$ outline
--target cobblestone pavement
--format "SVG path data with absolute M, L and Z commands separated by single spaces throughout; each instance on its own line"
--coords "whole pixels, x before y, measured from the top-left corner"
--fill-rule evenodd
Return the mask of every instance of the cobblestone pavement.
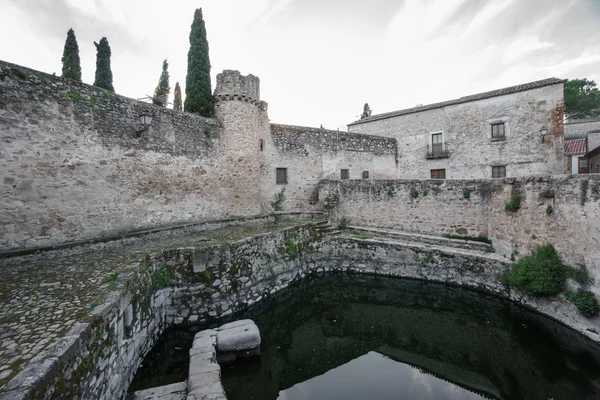
M 229 227 L 215 230 L 186 233 L 178 231 L 169 231 L 137 238 L 64 250 L 47 252 L 39 255 L 0 259 L 0 390 L 38 353 L 69 331 L 75 323 L 85 321 L 95 306 L 101 303 L 105 295 L 122 284 L 118 277 L 125 275 L 135 267 L 145 254 L 171 248 L 186 247 L 200 247 L 219 242 L 234 241 L 279 228 L 296 225 L 307 220 L 284 220 L 276 225 L 271 223 L 254 226 Z

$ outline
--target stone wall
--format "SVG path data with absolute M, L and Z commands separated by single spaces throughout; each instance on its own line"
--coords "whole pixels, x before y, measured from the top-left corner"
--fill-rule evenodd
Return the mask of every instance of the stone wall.
M 585 137 L 588 132 L 600 130 L 600 118 L 589 118 L 591 119 L 570 120 L 564 124 L 565 137 Z
M 1 399 L 57 399 L 72 398 L 110 400 L 123 398 L 132 379 L 143 358 L 154 345 L 167 325 L 166 301 L 171 290 L 162 288 L 157 278 L 159 273 L 153 265 L 149 257 L 137 265 L 130 266 L 132 272 L 127 276 L 122 276 L 117 284 L 120 291 L 111 293 L 104 301 L 91 312 L 91 322 L 77 324 L 64 336 L 56 340 L 51 347 L 41 352 L 29 362 L 27 366 L 5 386 L 0 394 Z
M 335 219 L 344 216 L 351 218 L 351 225 L 388 228 L 403 231 L 441 235 L 445 233 L 474 236 L 482 235 L 490 238 L 497 252 L 507 257 L 513 255 L 525 255 L 538 245 L 552 243 L 567 262 L 586 266 L 596 282 L 600 282 L 600 175 L 591 174 L 577 176 L 565 175 L 548 177 L 475 180 L 433 180 L 323 181 L 318 196 Z M 504 210 L 513 195 L 520 198 L 520 210 L 514 213 Z M 594 290 L 600 294 L 600 284 L 595 284 Z M 552 206 L 550 214 L 547 206 Z
M 496 294 L 528 306 L 566 324 L 596 341 L 600 340 L 595 329 L 596 319 L 585 319 L 579 316 L 574 306 L 562 296 L 550 299 L 535 299 L 510 290 L 501 281 L 511 263 L 499 254 L 471 252 L 454 248 L 439 248 L 421 243 L 396 243 L 380 239 L 321 236 L 315 224 L 305 224 L 279 229 L 239 240 L 194 247 L 176 248 L 145 256 L 137 266 L 132 266 L 131 275 L 118 278 L 117 289 L 94 312 L 90 323 L 77 325 L 66 337 L 59 340 L 51 350 L 33 359 L 31 364 L 2 390 L 11 399 L 43 398 L 48 399 L 71 397 L 78 398 L 115 399 L 122 398 L 140 362 L 164 329 L 173 324 L 186 324 L 217 320 L 265 299 L 310 274 L 329 272 L 359 273 L 419 279 L 459 285 Z
M 315 128 L 275 124 L 271 124 L 271 135 L 264 143 L 264 157 L 262 186 L 265 211 L 269 210 L 269 202 L 275 193 L 285 187 L 286 195 L 285 210 L 313 210 L 317 208 L 316 198 L 318 181 L 322 179 L 340 179 L 342 169 L 348 169 L 350 178 L 361 179 L 364 171 L 368 171 L 370 179 L 396 178 L 397 174 L 397 141 L 392 138 L 358 134 Z M 288 168 L 288 183 L 284 185 L 276 185 L 276 168 Z
M 216 119 L 210 119 L 155 106 L 116 95 L 105 90 L 0 61 L 0 134 L 3 145 L 0 151 L 0 168 L 2 172 L 0 191 L 0 249 L 29 248 L 176 224 L 239 216 L 260 214 L 259 167 L 257 141 L 268 134 L 266 104 L 246 96 L 216 95 Z M 224 73 L 217 86 L 229 94 L 230 74 Z M 147 130 L 141 125 L 140 115 L 151 115 L 153 119 Z M 258 79 L 251 76 L 252 86 L 252 93 L 258 93 Z M 239 76 L 232 85 L 246 79 Z
M 427 179 L 431 177 L 430 171 L 434 169 L 445 169 L 447 179 L 472 179 L 491 178 L 492 166 L 506 166 L 506 177 L 526 176 L 534 174 L 563 174 L 563 130 L 562 115 L 563 83 L 467 102 L 453 101 L 447 102 L 452 104 L 440 107 L 420 110 L 416 107 L 414 112 L 366 122 L 357 121 L 349 126 L 349 131 L 353 132 L 386 136 L 398 139 L 399 157 L 399 177 Z M 427 158 L 432 133 L 442 133 L 449 156 L 445 158 Z M 506 141 L 491 141 L 491 123 L 504 122 L 506 129 Z M 541 128 L 545 128 L 549 131 L 542 142 Z

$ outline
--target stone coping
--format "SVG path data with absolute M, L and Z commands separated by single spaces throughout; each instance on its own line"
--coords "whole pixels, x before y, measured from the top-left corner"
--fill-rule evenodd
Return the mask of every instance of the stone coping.
M 443 236 L 436 236 L 419 233 L 413 233 L 380 228 L 374 228 L 358 226 L 348 226 L 348 230 L 356 230 L 362 232 L 366 232 L 389 237 L 406 239 L 413 242 L 420 242 L 432 244 L 445 245 L 451 247 L 463 248 L 472 250 L 476 250 L 484 252 L 489 252 L 493 247 L 489 244 L 471 240 L 447 238 Z M 412 241 L 411 238 L 417 239 Z
M 77 247 L 93 244 L 110 242 L 130 238 L 140 237 L 156 233 L 181 229 L 206 229 L 213 225 L 229 225 L 254 221 L 270 220 L 273 214 L 283 216 L 284 218 L 288 217 L 297 218 L 303 216 L 308 216 L 323 215 L 323 212 L 307 211 L 300 211 L 296 212 L 278 212 L 271 214 L 265 214 L 249 217 L 236 217 L 183 224 L 173 225 L 151 229 L 131 231 L 118 234 L 59 244 L 46 246 L 12 250 L 0 251 L 0 260 L 6 258 L 35 254 L 42 252 L 67 249 Z

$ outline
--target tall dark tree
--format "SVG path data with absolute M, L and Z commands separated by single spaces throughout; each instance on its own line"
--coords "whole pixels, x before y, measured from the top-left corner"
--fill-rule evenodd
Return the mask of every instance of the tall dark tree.
M 157 86 L 155 90 L 153 95 L 152 100 L 154 104 L 159 106 L 166 107 L 171 88 L 169 82 L 168 61 L 165 59 L 162 66 L 162 72 Z
M 98 43 L 94 42 L 97 49 L 97 53 L 96 68 L 94 86 L 101 87 L 114 93 L 113 81 L 113 77 L 111 69 L 111 50 L 107 38 L 103 37 L 98 45 Z
M 181 89 L 178 81 L 176 84 L 174 90 L 174 96 L 173 109 L 177 111 L 182 111 L 182 100 Z
M 592 80 L 589 80 L 585 79 L 578 79 L 568 80 L 564 85 L 564 98 L 566 115 L 568 119 L 579 119 L 593 117 L 600 117 L 600 90 L 596 87 L 596 83 Z
M 69 29 L 65 43 L 62 58 L 62 77 L 72 79 L 77 81 L 81 81 L 81 69 L 78 44 L 73 29 Z
M 201 8 L 195 10 L 195 12 L 190 34 L 190 48 L 188 54 L 188 66 L 186 80 L 186 96 L 184 105 L 185 111 L 199 114 L 208 117 L 212 116 L 213 112 L 213 105 L 211 85 L 209 51 L 209 47 L 206 35 L 206 30 Z

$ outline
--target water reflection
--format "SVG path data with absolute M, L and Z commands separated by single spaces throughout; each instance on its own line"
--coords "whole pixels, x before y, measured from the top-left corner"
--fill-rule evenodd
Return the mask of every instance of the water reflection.
M 461 399 L 489 398 L 507 400 L 577 400 L 600 399 L 600 347 L 581 335 L 555 322 L 501 299 L 458 288 L 424 282 L 363 276 L 351 276 L 336 274 L 310 280 L 234 318 L 251 318 L 257 323 L 262 335 L 261 357 L 222 368 L 222 380 L 229 400 L 324 399 Z M 146 358 L 131 387 L 136 390 L 155 385 L 185 380 L 187 376 L 187 355 L 194 333 L 205 326 L 189 330 L 180 328 L 166 334 L 174 340 L 165 340 Z
M 310 399 L 333 400 L 362 400 L 367 399 L 390 400 L 406 399 L 425 400 L 476 400 L 485 398 L 477 394 L 435 377 L 409 365 L 397 362 L 377 352 L 370 352 L 332 370 L 280 392 L 277 400 L 301 400 Z

